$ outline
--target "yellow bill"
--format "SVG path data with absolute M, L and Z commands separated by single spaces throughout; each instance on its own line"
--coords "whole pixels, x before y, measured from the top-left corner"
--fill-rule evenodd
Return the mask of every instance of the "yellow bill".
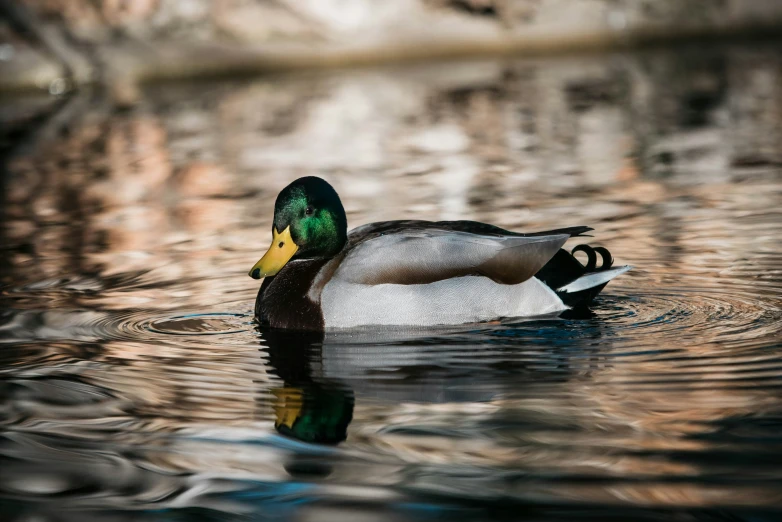
M 290 387 L 273 389 L 272 393 L 275 397 L 273 401 L 273 409 L 275 413 L 275 427 L 284 426 L 291 429 L 302 413 L 303 405 L 303 393 L 301 389 Z
M 250 277 L 256 279 L 260 279 L 264 277 L 276 275 L 293 256 L 297 252 L 298 247 L 292 239 L 290 232 L 290 225 L 281 232 L 277 232 L 276 228 L 273 229 L 273 238 L 272 243 L 268 250 L 264 255 L 252 268 L 249 273 Z

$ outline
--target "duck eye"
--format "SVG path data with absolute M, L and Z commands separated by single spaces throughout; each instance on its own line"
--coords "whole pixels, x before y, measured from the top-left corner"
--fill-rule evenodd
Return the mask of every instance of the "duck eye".
M 310 216 L 314 214 L 314 210 L 312 206 L 307 206 L 305 210 L 305 214 L 308 216 Z

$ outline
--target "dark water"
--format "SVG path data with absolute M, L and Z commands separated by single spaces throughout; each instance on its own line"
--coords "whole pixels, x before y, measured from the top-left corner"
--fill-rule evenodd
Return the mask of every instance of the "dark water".
M 771 521 L 782 517 L 782 56 L 779 47 L 669 50 L 627 55 L 431 65 L 268 78 L 231 84 L 149 86 L 139 107 L 115 112 L 94 92 L 65 99 L 13 99 L 0 104 L 4 169 L 0 237 L 0 519 L 13 521 L 108 520 L 646 520 Z M 474 219 L 527 231 L 584 224 L 596 228 L 593 243 L 609 246 L 617 262 L 637 267 L 608 286 L 589 314 L 427 330 L 371 329 L 306 337 L 258 332 L 250 315 L 258 284 L 245 274 L 268 244 L 273 197 L 288 181 L 307 173 L 325 176 L 343 196 L 351 225 L 391 218 Z

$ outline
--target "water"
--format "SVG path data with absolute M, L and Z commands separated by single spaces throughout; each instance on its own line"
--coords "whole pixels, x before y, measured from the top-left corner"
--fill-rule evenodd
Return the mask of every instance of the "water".
M 94 92 L 65 99 L 14 99 L 0 105 L 4 165 L 0 270 L 0 519 L 16 521 L 107 520 L 649 520 L 770 521 L 782 518 L 782 253 L 782 53 L 775 45 L 649 51 L 641 54 L 430 64 L 263 78 L 238 82 L 148 86 L 138 108 L 114 111 Z M 290 179 L 310 173 L 329 178 L 343 197 L 351 226 L 391 218 L 474 219 L 528 231 L 585 224 L 596 228 L 592 243 L 608 245 L 618 263 L 637 267 L 610 284 L 589 313 L 426 330 L 370 329 L 305 337 L 258 332 L 251 318 L 258 283 L 245 275 L 268 244 L 274 196 Z

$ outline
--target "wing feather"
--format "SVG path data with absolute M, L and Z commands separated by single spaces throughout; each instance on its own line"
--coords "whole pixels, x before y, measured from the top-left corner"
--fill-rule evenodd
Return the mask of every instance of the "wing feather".
M 450 278 L 472 275 L 482 275 L 502 284 L 518 284 L 530 278 L 549 261 L 570 236 L 566 234 L 558 234 L 532 237 L 487 235 L 438 229 L 418 229 L 375 236 L 360 242 L 353 247 L 342 262 L 334 277 L 348 282 L 371 285 L 386 284 L 425 284 Z

